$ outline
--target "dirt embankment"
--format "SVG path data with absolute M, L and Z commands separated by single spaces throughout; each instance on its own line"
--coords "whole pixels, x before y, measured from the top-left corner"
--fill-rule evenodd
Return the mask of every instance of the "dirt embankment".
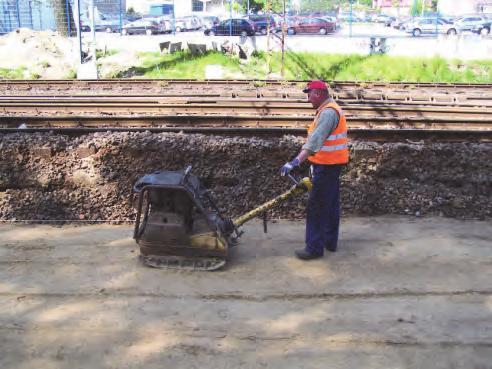
M 237 215 L 273 197 L 291 185 L 278 174 L 278 168 L 298 151 L 304 139 L 290 136 L 270 139 L 208 136 L 196 134 L 111 133 L 107 132 L 75 137 L 46 134 L 9 134 L 0 136 L 0 148 L 3 159 L 0 163 L 0 219 L 132 219 L 134 214 L 129 203 L 132 183 L 142 175 L 160 169 L 178 170 L 193 164 L 193 172 L 201 178 L 206 187 L 212 189 L 217 201 L 229 216 Z M 436 214 L 454 217 L 489 218 L 492 214 L 492 162 L 492 144 L 462 143 L 382 143 L 352 141 L 351 146 L 351 162 L 343 173 L 343 210 L 345 214 L 369 215 L 378 214 Z M 271 216 L 291 219 L 304 217 L 305 200 L 293 199 L 272 210 Z

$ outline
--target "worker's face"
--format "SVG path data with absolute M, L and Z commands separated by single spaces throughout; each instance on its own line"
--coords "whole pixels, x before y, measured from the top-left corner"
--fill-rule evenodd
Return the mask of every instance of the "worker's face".
M 320 90 L 310 90 L 308 93 L 308 101 L 312 104 L 313 108 L 317 109 L 327 98 L 328 97 L 326 91 Z

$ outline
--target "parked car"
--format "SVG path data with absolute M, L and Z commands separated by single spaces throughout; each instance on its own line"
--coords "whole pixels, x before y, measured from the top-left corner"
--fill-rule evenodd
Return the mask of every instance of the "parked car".
M 101 31 L 109 33 L 115 32 L 119 32 L 120 30 L 120 20 L 118 19 L 106 19 L 100 21 L 95 24 L 95 30 L 96 32 Z M 126 23 L 123 19 L 122 21 L 122 26 Z
M 204 29 L 210 29 L 215 25 L 216 25 L 220 22 L 218 17 L 214 16 L 202 16 L 201 18 L 202 24 Z
M 144 20 L 153 22 L 157 23 L 159 27 L 159 31 L 156 33 L 170 33 L 173 31 L 172 22 L 168 15 L 162 15 L 160 16 L 147 16 L 143 18 Z
M 148 34 L 146 35 L 156 34 L 160 32 L 160 27 L 159 23 L 153 20 L 141 19 L 136 21 L 129 23 L 123 26 L 122 33 L 123 35 L 140 34 Z
M 422 19 L 418 19 L 410 23 L 405 26 L 405 32 L 410 33 L 415 37 L 420 36 L 424 34 L 439 34 L 456 35 L 458 31 L 455 25 L 448 23 L 441 19 L 431 18 L 426 18 Z
M 254 36 L 256 31 L 255 26 L 251 21 L 244 19 L 227 19 L 212 27 L 212 28 L 204 30 L 204 34 L 213 36 L 216 35 L 229 35 L 232 30 L 232 35 L 249 36 Z
M 330 22 L 334 23 L 335 27 L 335 31 L 336 30 L 340 28 L 341 28 L 341 24 L 335 16 L 322 16 L 324 17 L 319 17 L 329 22 Z
M 269 25 L 270 31 L 271 32 L 272 32 L 276 31 L 277 27 L 275 20 L 273 16 L 263 15 L 255 15 L 251 14 L 253 15 L 249 15 L 248 19 L 254 24 L 255 28 L 256 31 L 259 32 L 264 35 L 267 34 L 267 29 Z
M 392 24 L 391 23 L 395 21 L 396 19 L 395 17 L 383 14 L 379 14 L 372 20 L 377 23 L 382 23 L 386 26 L 388 27 Z
M 187 30 L 197 30 L 202 28 L 202 23 L 200 18 L 196 16 L 186 16 L 182 18 L 186 23 L 187 25 Z
M 192 30 L 196 29 L 196 24 L 192 18 L 190 17 L 182 17 L 180 18 L 176 18 L 175 21 L 175 30 L 176 32 L 180 32 Z
M 326 20 L 322 18 L 302 18 L 288 28 L 288 34 L 292 35 L 297 34 L 303 33 L 312 34 L 319 34 L 324 35 L 330 33 L 334 33 L 336 29 L 336 23 Z
M 396 29 L 402 29 L 405 23 L 407 23 L 413 20 L 411 17 L 402 17 L 395 19 L 391 24 L 392 27 Z
M 491 29 L 491 20 L 483 16 L 464 16 L 454 21 L 454 25 L 457 27 L 460 32 L 468 31 L 480 34 L 485 35 L 489 34 Z
M 91 27 L 88 24 L 87 20 L 80 20 L 80 32 L 89 32 L 91 31 Z

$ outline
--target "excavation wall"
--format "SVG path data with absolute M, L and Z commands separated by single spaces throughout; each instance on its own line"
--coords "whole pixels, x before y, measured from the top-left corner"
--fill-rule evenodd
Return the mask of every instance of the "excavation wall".
M 193 134 L 110 133 L 106 132 L 74 137 L 50 134 L 0 134 L 0 220 L 51 219 L 130 220 L 135 215 L 129 201 L 133 182 L 142 175 L 158 169 L 178 170 L 191 164 L 194 172 L 213 193 L 220 205 L 229 216 L 238 215 L 273 197 L 290 186 L 287 180 L 279 175 L 279 167 L 297 153 L 304 139 L 300 137 L 263 138 L 227 137 Z M 457 217 L 490 218 L 492 214 L 492 143 L 434 143 L 428 142 L 384 143 L 351 141 L 351 162 L 344 171 L 342 181 L 342 203 L 344 214 L 364 215 L 383 214 L 413 214 L 417 216 L 429 214 Z M 304 217 L 305 197 L 291 200 L 271 211 L 270 217 L 291 219 Z

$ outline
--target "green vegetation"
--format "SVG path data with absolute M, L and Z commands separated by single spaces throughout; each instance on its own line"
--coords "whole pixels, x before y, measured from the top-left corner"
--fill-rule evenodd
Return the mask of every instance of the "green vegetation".
M 65 79 L 76 79 L 77 77 L 77 71 L 73 69 L 71 69 L 64 78 Z
M 96 49 L 96 58 L 99 59 L 105 57 L 106 57 L 117 54 L 118 52 L 118 50 L 114 49 L 107 49 L 105 48 L 104 50 L 100 49 Z
M 22 66 L 14 69 L 2 68 L 0 68 L 0 79 L 22 79 L 26 78 L 25 71 L 26 73 L 26 68 Z
M 447 60 L 439 57 L 429 58 L 415 58 L 378 55 L 339 55 L 316 53 L 287 53 L 285 57 L 285 78 L 306 80 L 316 78 L 327 80 L 384 81 L 439 82 L 492 83 L 492 61 L 471 61 Z M 147 53 L 141 54 L 142 63 L 117 76 L 120 77 L 169 78 L 187 78 L 204 79 L 206 66 L 212 64 L 222 66 L 223 78 L 263 79 L 280 77 L 281 57 L 279 52 L 270 56 L 270 76 L 267 65 L 267 55 L 263 52 L 255 53 L 248 62 L 240 62 L 237 57 L 231 57 L 220 53 L 212 52 L 202 56 L 193 56 L 186 52 L 180 52 L 173 54 Z
M 222 66 L 224 73 L 223 78 L 249 78 L 244 76 L 241 70 L 239 59 L 229 57 L 220 53 L 210 52 L 205 55 L 199 56 L 193 56 L 187 52 L 182 51 L 171 54 L 164 54 L 148 52 L 139 54 L 142 59 L 141 65 L 131 68 L 126 72 L 118 74 L 118 77 L 133 76 L 137 76 L 149 78 L 189 78 L 204 79 L 207 65 L 218 65 Z

